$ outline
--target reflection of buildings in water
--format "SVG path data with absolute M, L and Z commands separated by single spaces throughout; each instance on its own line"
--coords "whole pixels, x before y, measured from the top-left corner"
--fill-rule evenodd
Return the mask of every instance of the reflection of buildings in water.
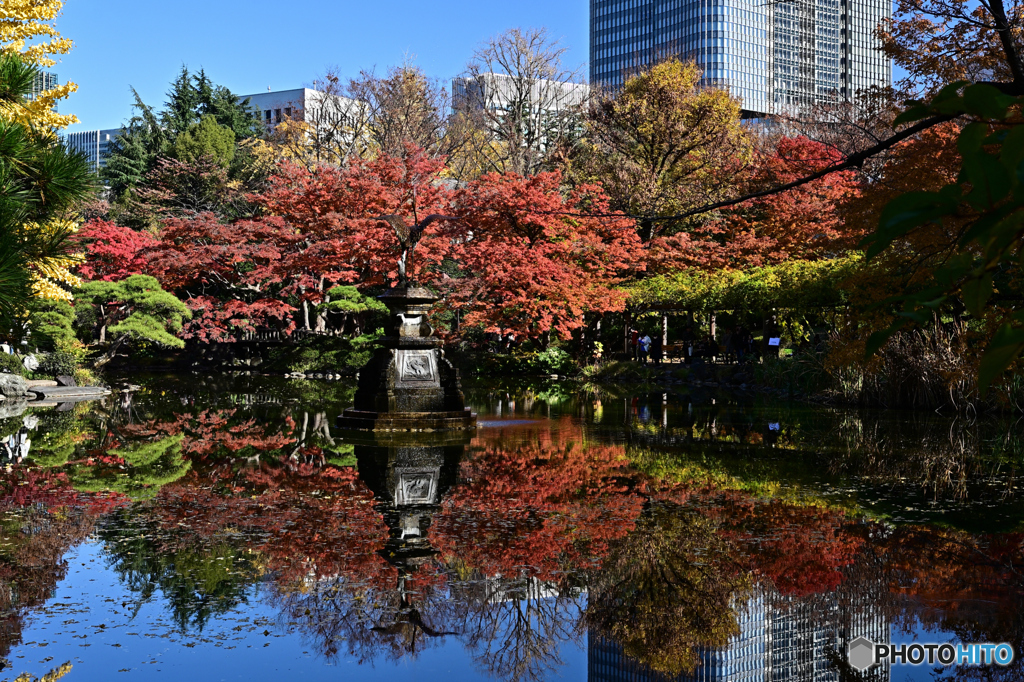
M 22 428 L 6 437 L 0 440 L 0 462 L 7 464 L 17 464 L 24 460 L 29 454 L 31 446 L 31 440 L 28 433 L 38 425 L 38 418 L 32 415 L 24 417 Z
M 829 656 L 845 660 L 847 643 L 862 635 L 877 643 L 890 643 L 889 623 L 880 610 L 873 606 L 870 593 L 847 601 L 842 591 L 819 596 L 805 601 L 783 596 L 767 590 L 760 590 L 737 613 L 738 632 L 723 649 L 707 648 L 699 652 L 700 666 L 695 672 L 674 678 L 680 682 L 781 682 L 785 681 L 840 682 L 840 673 Z M 625 655 L 620 644 L 591 632 L 588 644 L 588 679 L 592 682 L 666 682 L 672 679 Z M 861 674 L 860 679 L 881 682 L 889 680 L 889 667 L 878 667 Z
M 451 598 L 461 603 L 477 606 L 485 606 L 516 602 L 535 602 L 548 599 L 555 600 L 563 599 L 576 600 L 586 594 L 586 589 L 579 587 L 565 589 L 557 584 L 530 576 L 487 576 L 475 574 L 465 579 L 455 576 L 449 583 Z

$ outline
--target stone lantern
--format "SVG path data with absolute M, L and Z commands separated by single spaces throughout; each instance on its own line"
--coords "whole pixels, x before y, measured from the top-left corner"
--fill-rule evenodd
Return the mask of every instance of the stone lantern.
M 383 345 L 359 374 L 354 406 L 345 410 L 335 424 L 341 429 L 372 431 L 432 431 L 467 430 L 476 428 L 476 416 L 466 407 L 458 372 L 444 356 L 440 340 L 433 336 L 433 330 L 427 320 L 428 309 L 438 298 L 428 289 L 403 283 L 383 294 L 380 299 L 389 309 L 389 319 Z

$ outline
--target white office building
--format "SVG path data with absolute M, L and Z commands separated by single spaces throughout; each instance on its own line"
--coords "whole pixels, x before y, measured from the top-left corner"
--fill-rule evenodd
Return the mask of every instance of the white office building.
M 97 130 L 69 133 L 65 136 L 65 144 L 71 149 L 85 155 L 93 172 L 97 173 L 105 167 L 110 156 L 112 143 L 121 134 L 121 128 L 116 129 Z
M 270 129 L 287 119 L 314 124 L 336 112 L 340 115 L 352 115 L 360 110 L 361 104 L 355 100 L 308 88 L 298 88 L 293 90 L 275 91 L 240 96 L 239 101 L 249 100 L 254 115 Z
M 590 89 L 586 84 L 540 79 L 522 79 L 502 74 L 488 73 L 456 78 L 452 80 L 452 101 L 455 109 L 470 108 L 480 108 L 495 111 L 507 110 L 511 107 L 527 105 L 531 111 L 550 114 L 559 113 L 577 108 L 584 104 L 589 96 Z

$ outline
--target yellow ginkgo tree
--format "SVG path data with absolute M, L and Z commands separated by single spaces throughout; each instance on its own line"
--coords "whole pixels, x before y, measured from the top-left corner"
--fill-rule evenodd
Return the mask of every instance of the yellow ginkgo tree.
M 71 300 L 71 289 L 81 284 L 70 270 L 80 262 L 80 257 L 68 251 L 68 238 L 78 228 L 72 212 L 74 201 L 25 202 L 22 198 L 28 187 L 39 197 L 59 193 L 60 183 L 69 181 L 80 189 L 91 186 L 87 166 L 61 146 L 56 132 L 78 121 L 74 115 L 58 113 L 55 109 L 58 102 L 77 90 L 77 85 L 70 83 L 40 90 L 42 69 L 56 64 L 54 57 L 69 53 L 73 42 L 61 36 L 53 24 L 65 5 L 61 0 L 3 0 L 0 6 L 0 125 L 11 140 L 20 140 L 19 144 L 6 144 L 0 152 L 5 158 L 1 162 L 0 192 L 8 243 L 21 245 L 15 253 L 8 248 L 7 266 L 21 267 L 28 283 L 27 297 Z M 33 173 L 44 157 L 51 165 L 43 172 Z M 18 307 L 18 296 L 11 295 L 8 313 Z M 12 276 L 5 281 L 21 282 L 23 278 Z M 75 190 L 70 195 L 81 198 L 85 193 Z
M 0 52 L 19 54 L 24 62 L 43 68 L 56 65 L 55 56 L 69 53 L 73 45 L 72 41 L 61 36 L 53 24 L 65 6 L 63 0 L 3 0 L 0 4 Z M 56 110 L 57 103 L 79 89 L 76 84 L 70 82 L 37 93 L 35 97 L 18 102 L 2 102 L 2 114 L 40 131 L 55 132 L 79 121 L 73 114 L 59 114 Z

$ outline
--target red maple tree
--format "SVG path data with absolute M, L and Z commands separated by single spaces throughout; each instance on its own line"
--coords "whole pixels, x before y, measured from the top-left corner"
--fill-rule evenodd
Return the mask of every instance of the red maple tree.
M 283 162 L 261 195 L 249 197 L 272 215 L 280 216 L 302 236 L 301 248 L 294 251 L 284 263 L 296 286 L 315 291 L 323 291 L 323 280 L 356 282 L 361 285 L 393 284 L 397 279 L 397 263 L 400 247 L 392 227 L 377 218 L 383 215 L 399 215 L 409 224 L 414 224 L 428 215 L 447 212 L 451 194 L 438 179 L 444 163 L 428 157 L 422 149 L 408 144 L 406 155 L 399 157 L 384 155 L 371 160 L 359 159 L 341 169 L 330 166 L 309 169 L 295 163 Z M 446 251 L 445 240 L 425 239 L 417 254 L 420 258 L 414 264 L 414 275 L 438 259 L 438 252 Z M 431 234 L 439 228 L 435 226 L 428 229 Z
M 550 331 L 565 339 L 585 324 L 586 313 L 621 311 L 628 296 L 614 285 L 641 268 L 640 241 L 632 221 L 613 217 L 587 217 L 609 213 L 607 198 L 598 186 L 582 186 L 567 197 L 560 192 L 561 174 L 553 171 L 526 178 L 512 174 L 488 174 L 461 190 L 456 197 L 457 210 L 468 230 L 468 237 L 457 242 L 452 255 L 466 276 L 445 282 L 450 306 L 465 311 L 464 325 L 480 325 L 487 331 L 533 338 Z
M 298 239 L 293 230 L 280 218 L 269 218 L 257 221 L 242 220 L 231 223 L 222 222 L 213 213 L 204 213 L 192 218 L 171 218 L 166 221 L 158 245 L 146 251 L 147 269 L 165 288 L 174 291 L 193 311 L 194 317 L 184 328 L 182 336 L 208 342 L 233 340 L 235 333 L 263 326 L 271 326 L 289 330 L 295 325 L 290 318 L 295 308 L 276 296 L 282 288 L 283 273 L 281 262 L 288 250 Z
M 77 269 L 79 276 L 88 280 L 118 281 L 134 274 L 145 273 L 146 260 L 142 252 L 157 245 L 159 241 L 148 233 L 127 228 L 103 219 L 94 219 L 84 224 L 75 235 L 75 242 L 83 249 L 85 260 Z
M 832 174 L 790 190 L 748 201 L 699 226 L 653 242 L 651 250 L 651 270 L 662 272 L 682 267 L 693 267 L 705 269 L 756 267 L 794 259 L 813 260 L 837 256 L 854 247 L 864 232 L 862 227 L 847 223 L 842 209 L 860 194 L 861 182 L 854 171 L 845 171 Z M 842 160 L 842 153 L 832 148 L 802 136 L 781 138 L 773 151 L 755 164 L 742 186 L 743 192 L 753 192 L 779 186 L 818 171 Z

